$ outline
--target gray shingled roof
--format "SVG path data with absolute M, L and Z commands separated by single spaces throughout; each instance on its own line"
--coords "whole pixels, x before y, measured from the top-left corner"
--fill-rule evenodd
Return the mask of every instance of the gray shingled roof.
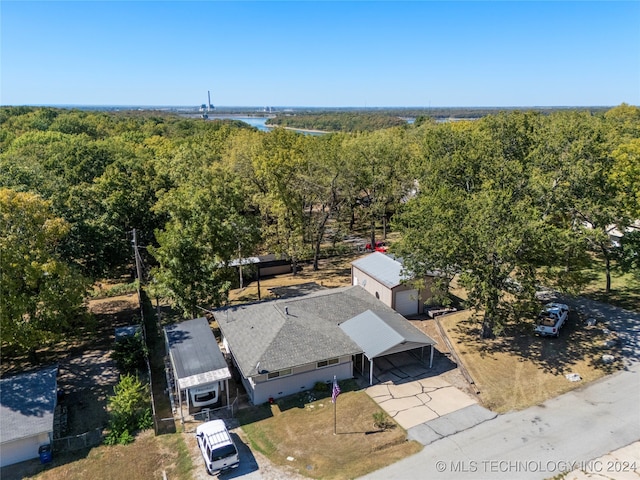
M 54 412 L 56 404 L 58 365 L 47 368 L 6 378 L 0 379 L 0 444 L 53 431 Z
M 395 312 L 376 312 L 368 310 L 341 324 L 340 328 L 362 347 L 366 356 L 370 359 L 397 351 L 404 351 L 431 345 L 435 345 L 436 342 L 415 327 L 399 314 Z
M 326 290 L 299 297 L 274 300 L 224 308 L 214 311 L 214 315 L 243 375 L 249 377 L 258 374 L 257 364 L 260 371 L 276 371 L 340 356 L 360 353 L 364 350 L 339 328 L 339 324 L 368 310 L 384 313 L 396 313 L 359 286 L 353 286 Z M 284 312 L 287 307 L 288 315 Z
M 170 357 L 177 376 L 178 384 L 181 390 L 231 378 L 229 369 L 206 318 L 199 318 L 171 325 L 164 328 L 166 340 L 169 347 Z
M 393 288 L 399 285 L 404 281 L 410 279 L 402 273 L 403 266 L 401 262 L 381 252 L 374 252 L 351 263 L 352 265 L 372 277 L 376 279 L 389 288 Z

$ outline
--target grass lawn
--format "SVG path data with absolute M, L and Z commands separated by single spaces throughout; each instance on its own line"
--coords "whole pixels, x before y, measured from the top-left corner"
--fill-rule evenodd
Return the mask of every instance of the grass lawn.
M 621 368 L 619 363 L 604 365 L 600 360 L 602 353 L 614 353 L 600 348 L 606 337 L 600 328 L 583 326 L 575 312 L 571 312 L 567 323 L 558 338 L 544 338 L 533 335 L 533 321 L 519 325 L 508 325 L 503 335 L 494 339 L 480 339 L 480 323 L 471 319 L 468 311 L 445 317 L 441 321 L 463 363 L 467 368 L 480 391 L 480 398 L 484 406 L 499 413 L 526 408 L 571 390 Z M 569 373 L 578 373 L 583 379 L 579 382 L 570 382 L 564 375 Z
M 374 426 L 373 414 L 382 411 L 364 391 L 355 391 L 355 382 L 341 382 L 342 394 L 338 397 L 336 406 L 337 434 L 334 435 L 334 407 L 329 393 L 308 392 L 278 400 L 274 405 L 263 405 L 239 412 L 239 420 L 252 448 L 267 456 L 276 465 L 286 465 L 294 469 L 300 474 L 313 478 L 334 479 L 346 479 L 355 478 L 383 467 L 419 451 L 422 447 L 419 443 L 406 440 L 406 431 L 394 423 L 393 428 L 382 430 Z
M 98 480 L 103 479 L 115 480 L 144 479 L 163 479 L 163 472 L 167 473 L 165 477 L 174 480 L 191 480 L 193 467 L 186 445 L 181 434 L 154 436 L 153 431 L 147 431 L 140 434 L 131 445 L 101 446 L 92 449 L 81 456 L 69 454 L 58 456 L 54 455 L 52 463 L 44 466 L 37 465 L 37 460 L 34 464 L 35 468 L 43 471 L 32 476 L 21 477 L 40 480 L 84 480 L 89 478 Z
M 584 295 L 591 299 L 618 306 L 629 310 L 640 311 L 640 280 L 631 274 L 625 274 L 615 271 L 611 273 L 611 290 L 608 296 L 605 292 L 605 273 L 599 264 L 595 268 L 589 270 L 590 275 L 593 279 L 584 290 Z

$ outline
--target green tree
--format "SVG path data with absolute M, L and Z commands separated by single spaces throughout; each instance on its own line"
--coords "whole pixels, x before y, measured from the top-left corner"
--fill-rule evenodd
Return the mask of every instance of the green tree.
M 640 138 L 636 138 L 620 145 L 612 152 L 614 163 L 609 175 L 609 181 L 617 186 L 619 194 L 616 200 L 625 210 L 628 216 L 632 219 L 636 219 L 640 218 Z
M 382 224 L 384 239 L 388 220 L 413 185 L 413 181 L 407 168 L 411 155 L 410 144 L 404 129 L 389 129 L 368 133 L 364 133 L 346 138 L 343 147 L 343 153 L 347 159 L 347 183 L 353 187 L 352 198 L 355 212 L 361 213 L 370 231 L 370 243 L 374 246 L 377 225 Z
M 612 225 L 626 224 L 624 212 L 620 207 L 618 199 L 618 185 L 610 181 L 610 174 L 613 164 L 610 139 L 607 135 L 607 129 L 601 118 L 578 112 L 563 112 L 549 116 L 538 132 L 537 148 L 531 155 L 537 173 L 532 178 L 536 192 L 550 223 L 570 233 L 565 251 L 567 255 L 563 269 L 559 271 L 562 277 L 578 279 L 582 268 L 594 260 L 587 253 L 592 252 L 604 263 L 606 274 L 605 292 L 610 292 L 612 262 L 615 256 L 608 232 Z
M 524 118 L 516 116 L 469 123 L 424 126 L 423 156 L 412 166 L 418 182 L 417 194 L 407 202 L 396 220 L 403 237 L 396 252 L 404 258 L 407 270 L 421 277 L 429 271 L 437 270 L 450 277 L 457 273 L 468 293 L 470 306 L 483 315 L 483 335 L 487 336 L 500 331 L 505 320 L 518 314 L 519 309 L 528 308 L 535 292 L 536 269 L 549 260 L 548 252 L 554 252 L 556 239 L 552 225 L 546 224 L 527 182 L 529 172 L 526 160 L 530 151 L 528 140 L 508 132 L 524 131 Z M 518 298 L 516 302 L 511 301 L 512 296 Z
M 141 383 L 139 379 L 131 375 L 120 376 L 120 382 L 114 387 L 114 395 L 108 398 L 109 416 L 109 432 L 105 440 L 106 445 L 125 444 L 131 443 L 134 439 L 133 435 L 141 430 L 151 428 L 153 424 L 148 387 Z
M 149 250 L 159 264 L 152 272 L 159 289 L 169 292 L 170 296 L 182 309 L 185 315 L 195 318 L 199 306 L 218 306 L 225 302 L 235 273 L 227 264 L 237 256 L 241 245 L 250 250 L 257 241 L 256 217 L 246 207 L 247 197 L 239 180 L 217 165 L 203 170 L 189 182 L 167 192 L 159 201 L 155 208 L 157 212 L 168 216 L 168 220 L 163 229 L 156 231 L 157 247 L 149 246 Z
M 337 135 L 327 135 L 322 137 L 308 136 L 305 143 L 306 170 L 302 171 L 297 185 L 300 190 L 307 192 L 304 196 L 306 203 L 304 210 L 306 214 L 305 226 L 306 236 L 313 245 L 313 269 L 318 271 L 321 244 L 325 236 L 328 222 L 338 216 L 343 205 L 347 204 L 344 173 L 347 167 L 345 160 L 341 153 L 342 137 Z
M 301 175 L 307 170 L 307 159 L 304 153 L 304 135 L 278 128 L 261 137 L 262 142 L 257 152 L 251 157 L 252 167 L 257 184 L 262 185 L 263 189 L 254 197 L 263 218 L 262 231 L 268 251 L 285 256 L 291 259 L 295 275 L 299 260 L 305 255 L 304 234 L 305 219 L 304 208 L 308 203 L 309 190 L 301 188 Z
M 61 334 L 70 330 L 82 317 L 84 310 L 82 305 L 87 286 L 86 280 L 76 272 L 73 266 L 62 261 L 57 249 L 69 230 L 69 224 L 52 213 L 50 203 L 35 194 L 18 192 L 8 189 L 0 189 L 0 277 L 1 287 L 0 312 L 1 338 L 3 343 L 19 347 L 30 353 L 32 360 L 36 361 L 35 352 L 39 346 L 57 340 Z
M 146 359 L 148 355 L 148 350 L 141 332 L 136 332 L 134 335 L 126 336 L 117 340 L 112 353 L 112 358 L 115 360 L 119 370 L 125 374 L 135 375 L 138 371 L 142 371 L 146 365 Z

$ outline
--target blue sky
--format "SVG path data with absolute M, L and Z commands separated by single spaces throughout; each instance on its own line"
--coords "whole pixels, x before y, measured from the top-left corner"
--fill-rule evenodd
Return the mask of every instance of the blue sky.
M 0 95 L 1 105 L 198 105 L 206 102 L 207 90 L 212 91 L 212 104 L 223 106 L 318 106 L 322 107 L 451 106 L 585 106 L 629 104 L 640 105 L 640 2 L 636 1 L 542 1 L 447 1 L 358 1 L 354 2 L 308 1 L 99 1 L 43 2 L 1 0 L 0 5 L 1 22 Z

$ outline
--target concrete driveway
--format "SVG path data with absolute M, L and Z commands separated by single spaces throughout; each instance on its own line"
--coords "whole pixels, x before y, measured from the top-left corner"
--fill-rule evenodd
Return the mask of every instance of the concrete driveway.
M 403 352 L 374 360 L 374 385 L 365 389 L 368 395 L 379 404 L 381 408 L 401 426 L 407 430 L 472 406 L 479 406 L 476 398 L 451 384 L 445 377 L 455 367 L 445 356 L 436 356 L 432 370 L 428 366 L 428 357 L 423 361 L 408 352 Z
M 367 394 L 373 399 L 399 424 L 407 430 L 418 425 L 469 406 L 477 404 L 477 400 L 437 376 L 416 380 L 396 385 L 391 382 L 371 386 L 366 389 Z

